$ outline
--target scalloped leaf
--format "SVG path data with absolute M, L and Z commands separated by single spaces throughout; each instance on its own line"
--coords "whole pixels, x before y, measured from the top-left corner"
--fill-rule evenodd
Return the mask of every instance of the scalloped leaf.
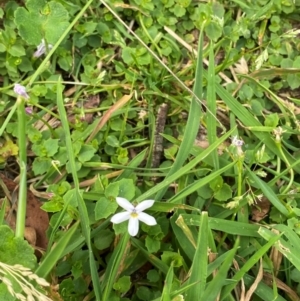
M 47 3 L 45 0 L 30 0 L 26 2 L 26 7 L 19 7 L 15 12 L 15 23 L 19 31 L 20 36 L 29 44 L 34 45 L 39 45 L 44 38 L 49 44 L 55 44 L 60 37 L 69 25 L 69 17 L 68 12 L 63 5 L 57 2 L 51 1 Z

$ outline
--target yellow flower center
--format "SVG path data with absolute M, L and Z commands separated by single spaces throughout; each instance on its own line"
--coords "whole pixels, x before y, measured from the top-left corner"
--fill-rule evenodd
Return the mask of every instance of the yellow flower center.
M 137 214 L 135 209 L 134 208 L 131 214 L 130 213 L 131 217 L 136 218 L 138 217 L 138 212 Z

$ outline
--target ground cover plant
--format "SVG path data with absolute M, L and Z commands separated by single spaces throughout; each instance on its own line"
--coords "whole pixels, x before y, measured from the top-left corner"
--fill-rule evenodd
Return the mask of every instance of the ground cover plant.
M 300 2 L 290 0 L 220 1 L 162 0 L 101 1 L 29 0 L 22 1 L 1 1 L 0 70 L 2 84 L 0 107 L 1 118 L 0 179 L 1 192 L 0 229 L 0 300 L 112 300 L 212 301 L 219 300 L 300 300 L 299 175 L 299 105 L 300 69 L 299 24 Z

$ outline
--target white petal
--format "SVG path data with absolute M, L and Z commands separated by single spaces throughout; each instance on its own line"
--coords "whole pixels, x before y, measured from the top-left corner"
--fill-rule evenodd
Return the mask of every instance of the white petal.
M 129 234 L 132 236 L 136 236 L 138 232 L 139 228 L 139 220 L 138 218 L 134 218 L 132 216 L 129 220 L 128 229 Z
M 152 207 L 155 201 L 153 200 L 146 200 L 142 202 L 137 205 L 136 208 L 135 207 L 137 213 L 138 213 L 145 210 L 146 209 Z
M 114 215 L 113 215 L 110 221 L 113 223 L 114 223 L 118 224 L 127 220 L 130 218 L 130 212 L 120 212 L 122 213 L 118 213 Z
M 142 212 L 141 212 L 139 213 L 138 214 L 138 219 L 146 224 L 150 226 L 156 225 L 157 223 L 154 217 L 153 217 L 146 213 Z
M 134 208 L 134 206 L 126 199 L 121 197 L 117 197 L 116 200 L 119 205 L 120 206 L 126 210 L 132 212 L 132 211 Z

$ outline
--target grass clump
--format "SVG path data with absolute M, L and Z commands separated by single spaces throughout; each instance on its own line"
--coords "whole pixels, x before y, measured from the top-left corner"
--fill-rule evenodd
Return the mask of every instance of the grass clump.
M 299 176 L 299 80 L 300 56 L 297 42 L 299 5 L 293 1 L 253 1 L 245 4 L 240 1 L 199 2 L 195 1 L 86 1 L 46 1 L 28 0 L 22 4 L 11 0 L 0 7 L 3 19 L 0 40 L 0 70 L 3 83 L 0 107 L 2 123 L 0 131 L 2 147 L 0 151 L 2 198 L 1 221 L 15 230 L 15 236 L 3 236 L 10 244 L 3 260 L 3 272 L 15 265 L 8 278 L 3 273 L 0 294 L 8 293 L 15 299 L 29 298 L 43 300 L 149 300 L 206 300 L 299 300 Z M 25 272 L 31 282 L 19 282 L 18 288 L 10 279 L 17 269 L 20 273 L 21 258 L 16 250 L 18 244 L 22 244 L 32 261 Z M 29 226 L 37 233 L 35 249 L 40 251 L 37 264 L 32 249 L 23 238 Z M 58 290 L 47 289 L 48 297 L 39 295 L 42 277 Z M 37 231 L 47 225 L 47 234 Z M 48 213 L 49 220 L 41 216 L 41 211 Z M 32 220 L 39 221 L 33 228 Z M 20 286 L 25 294 L 20 295 Z

